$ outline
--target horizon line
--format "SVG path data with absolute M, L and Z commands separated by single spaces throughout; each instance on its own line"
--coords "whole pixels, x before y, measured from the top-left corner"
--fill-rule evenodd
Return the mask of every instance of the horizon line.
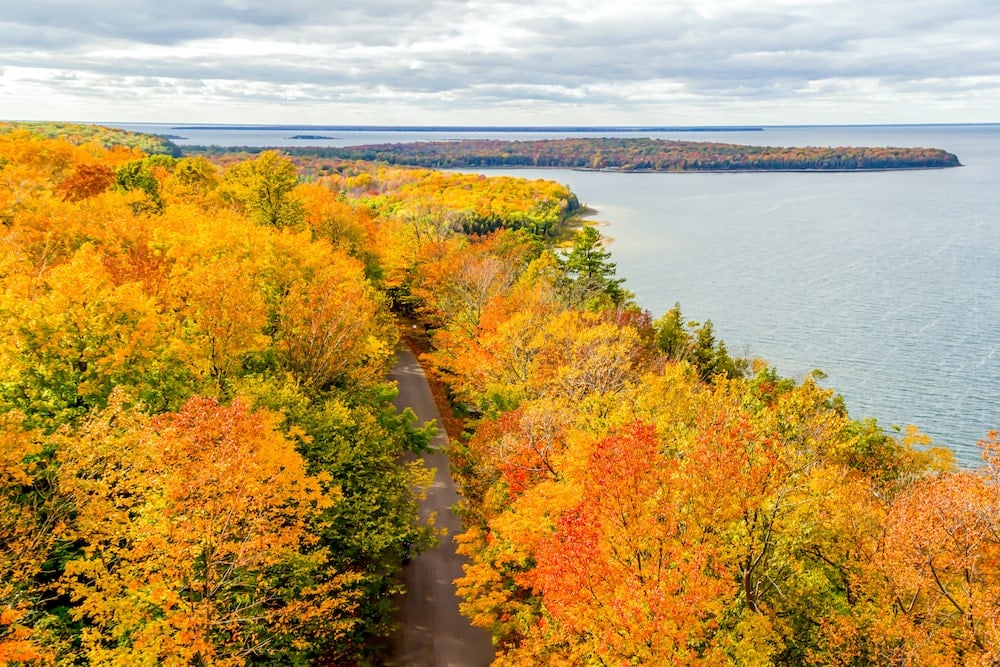
M 38 122 L 78 122 L 82 124 L 107 125 L 161 125 L 180 130 L 286 130 L 293 129 L 335 131 L 383 131 L 442 132 L 446 131 L 537 132 L 615 131 L 620 132 L 721 131 L 758 132 L 770 129 L 813 128 L 942 127 L 985 126 L 1000 125 L 1000 121 L 982 122 L 918 122 L 896 123 L 826 123 L 760 124 L 639 125 L 635 124 L 621 125 L 598 124 L 592 125 L 486 125 L 426 125 L 404 124 L 397 125 L 261 123 L 187 123 L 144 121 L 33 121 Z

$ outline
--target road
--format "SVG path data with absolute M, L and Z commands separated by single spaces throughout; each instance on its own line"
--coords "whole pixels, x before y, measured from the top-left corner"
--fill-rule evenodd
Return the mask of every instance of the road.
M 458 602 L 453 581 L 462 574 L 462 565 L 465 559 L 456 553 L 452 537 L 461 531 L 461 522 L 450 508 L 458 501 L 456 486 L 450 475 L 448 458 L 442 451 L 448 439 L 441 427 L 432 444 L 435 452 L 423 455 L 427 466 L 436 469 L 435 480 L 421 509 L 422 513 L 436 512 L 438 526 L 448 529 L 438 546 L 411 560 L 403 569 L 402 578 L 407 590 L 398 615 L 399 629 L 394 640 L 394 654 L 387 665 L 433 667 L 482 667 L 492 663 L 494 652 L 488 632 L 474 627 L 458 612 Z M 399 346 L 397 363 L 390 377 L 400 385 L 396 408 L 411 407 L 422 423 L 433 420 L 441 423 L 439 413 L 419 362 L 409 349 Z

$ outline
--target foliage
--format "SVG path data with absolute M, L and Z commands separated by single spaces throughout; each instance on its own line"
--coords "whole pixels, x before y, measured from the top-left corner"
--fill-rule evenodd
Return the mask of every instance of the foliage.
M 656 331 L 656 346 L 671 361 L 687 361 L 697 369 L 702 378 L 707 381 L 718 375 L 734 378 L 748 374 L 751 362 L 745 358 L 731 358 L 723 340 L 716 340 L 712 321 L 708 320 L 702 324 L 694 321 L 684 322 L 679 303 L 675 303 L 673 307 L 652 324 Z
M 363 660 L 390 630 L 396 572 L 405 558 L 433 543 L 433 526 L 417 518 L 417 501 L 430 476 L 421 463 L 403 463 L 402 454 L 425 447 L 429 436 L 410 413 L 397 414 L 385 379 L 398 338 L 387 299 L 369 278 L 380 273 L 372 214 L 325 187 L 299 185 L 292 165 L 275 154 L 223 172 L 204 159 L 144 156 L 130 149 L 71 144 L 19 130 L 0 135 L 0 551 L 0 663 L 81 664 L 343 664 Z
M 298 181 L 294 164 L 274 151 L 265 151 L 253 160 L 244 161 L 229 168 L 223 176 L 221 195 L 250 220 L 258 224 L 280 227 L 298 224 L 302 216 L 301 206 L 290 195 Z
M 579 209 L 579 201 L 566 187 L 549 181 L 507 177 L 488 178 L 480 175 L 450 173 L 422 170 L 360 165 L 327 178 L 326 182 L 369 203 L 373 210 L 384 216 L 396 217 L 414 225 L 420 235 L 436 237 L 456 231 L 472 234 L 485 234 L 500 229 L 523 229 L 541 238 L 557 236 L 566 220 Z
M 332 644 L 355 624 L 352 596 L 344 590 L 350 579 L 327 566 L 330 556 L 307 529 L 311 517 L 337 502 L 335 486 L 324 494 L 320 478 L 310 477 L 292 442 L 276 431 L 276 415 L 250 411 L 241 401 L 224 408 L 212 399 L 193 398 L 178 413 L 149 418 L 128 409 L 118 400 L 66 442 L 60 488 L 77 506 L 75 529 L 83 554 L 67 563 L 62 580 L 74 601 L 73 616 L 85 623 L 81 639 L 83 652 L 91 664 L 244 664 L 255 656 L 277 656 L 282 648 L 293 649 L 291 634 L 297 627 L 310 626 L 311 640 Z
M 61 647 L 61 642 L 46 631 L 43 621 L 46 607 L 54 595 L 50 582 L 52 553 L 68 539 L 69 507 L 55 497 L 50 452 L 37 432 L 25 429 L 22 414 L 9 412 L 0 417 L 0 546 L 0 664 L 43 664 L 52 662 Z
M 559 258 L 563 276 L 559 287 L 569 304 L 574 307 L 581 307 L 585 306 L 600 307 L 603 300 L 609 300 L 612 306 L 619 306 L 634 296 L 623 288 L 624 279 L 615 277 L 616 265 L 610 261 L 611 253 L 603 247 L 600 233 L 593 227 L 587 226 L 582 228 L 571 249 Z
M 133 208 L 137 215 L 142 211 L 157 212 L 162 211 L 163 204 L 160 192 L 160 183 L 150 170 L 151 161 L 147 158 L 142 160 L 135 160 L 122 165 L 117 169 L 115 183 L 117 187 L 124 191 L 138 191 L 145 194 L 145 201 L 134 203 Z
M 871 421 L 851 421 L 842 399 L 818 384 L 819 373 L 798 382 L 780 376 L 764 362 L 733 359 L 710 323 L 686 322 L 678 305 L 658 320 L 611 295 L 621 286 L 595 229 L 561 258 L 549 249 L 527 251 L 507 230 L 480 240 L 447 234 L 410 234 L 409 270 L 399 275 L 414 310 L 428 325 L 433 349 L 422 358 L 450 389 L 453 402 L 472 418 L 467 438 L 452 443 L 453 472 L 462 486 L 460 551 L 470 559 L 458 583 L 462 610 L 475 624 L 490 630 L 498 649 L 497 664 L 950 664 L 993 658 L 995 613 L 987 591 L 998 568 L 987 545 L 991 500 L 956 486 L 965 473 L 949 473 L 949 459 L 913 430 L 899 440 Z M 928 565 L 926 554 L 972 524 L 977 532 L 974 556 L 967 540 Z M 985 509 L 968 511 L 933 499 L 937 485 L 956 490 L 955 497 L 981 497 Z M 992 488 L 981 473 L 972 473 L 966 488 Z M 932 525 L 919 533 L 905 528 L 919 524 L 912 511 Z M 948 509 L 940 513 L 927 512 L 928 501 Z M 569 298 L 586 282 L 586 298 Z
M 62 139 L 77 144 L 93 143 L 102 147 L 122 146 L 137 149 L 148 154 L 159 154 L 180 157 L 182 151 L 168 137 L 94 125 L 60 122 L 0 121 L 0 133 L 17 129 L 22 129 L 43 137 Z
M 299 183 L 292 160 L 273 152 L 220 167 L 198 156 L 178 159 L 43 138 L 20 129 L 0 135 L 0 605 L 0 664 L 353 664 L 378 661 L 372 649 L 390 632 L 396 572 L 408 554 L 434 543 L 433 525 L 418 518 L 417 502 L 431 475 L 405 455 L 426 448 L 431 431 L 393 408 L 394 389 L 384 383 L 398 337 L 390 306 L 414 316 L 431 349 L 422 358 L 468 420 L 469 432 L 451 444 L 453 472 L 462 485 L 460 550 L 470 559 L 458 586 L 465 614 L 494 635 L 500 665 L 563 664 L 987 665 L 998 660 L 998 449 L 995 433 L 983 442 L 985 468 L 960 472 L 914 428 L 898 439 L 872 420 L 854 421 L 832 389 L 779 376 L 764 362 L 733 359 L 708 322 L 685 322 L 678 304 L 657 321 L 633 304 L 596 229 L 586 228 L 563 253 L 551 241 L 578 203 L 558 185 L 338 161 L 309 184 Z
M 353 576 L 348 587 L 358 604 L 358 614 L 364 622 L 354 627 L 347 643 L 367 654 L 377 639 L 392 631 L 393 598 L 402 591 L 393 577 L 408 557 L 435 544 L 434 520 L 420 521 L 416 504 L 432 481 L 432 473 L 417 459 L 400 466 L 401 452 L 423 452 L 437 428 L 432 425 L 415 428 L 416 416 L 408 410 L 398 414 L 391 402 L 395 393 L 383 387 L 374 387 L 352 396 L 324 397 L 294 384 L 250 383 L 244 389 L 255 397 L 259 404 L 287 415 L 290 434 L 298 438 L 298 448 L 313 473 L 329 475 L 336 486 L 339 501 L 316 516 L 314 531 L 329 552 L 329 564 Z

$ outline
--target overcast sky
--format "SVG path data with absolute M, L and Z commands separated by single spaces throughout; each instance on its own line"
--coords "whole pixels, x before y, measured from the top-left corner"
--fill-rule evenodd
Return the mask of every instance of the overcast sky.
M 968 122 L 1000 122 L 1000 0 L 353 0 L 27 0 L 6 3 L 0 21 L 0 118 L 80 121 L 339 124 L 654 125 Z

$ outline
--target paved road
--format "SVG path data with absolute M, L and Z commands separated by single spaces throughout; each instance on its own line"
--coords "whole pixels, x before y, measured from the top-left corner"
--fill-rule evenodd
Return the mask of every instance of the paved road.
M 436 469 L 435 481 L 422 507 L 422 512 L 436 512 L 438 526 L 447 528 L 447 534 L 436 548 L 415 558 L 403 568 L 402 578 L 408 592 L 403 600 L 398 617 L 400 628 L 394 642 L 394 656 L 387 664 L 400 666 L 443 667 L 482 667 L 492 663 L 494 652 L 489 635 L 485 630 L 473 627 L 466 618 L 460 615 L 453 580 L 461 575 L 464 558 L 456 554 L 452 537 L 461 530 L 460 520 L 450 509 L 458 500 L 455 484 L 450 475 L 446 454 L 436 451 L 424 456 L 427 465 Z M 417 360 L 409 350 L 402 346 L 398 351 L 398 361 L 391 375 L 399 384 L 398 408 L 411 407 L 417 415 L 421 423 L 440 418 L 425 377 Z M 444 448 L 447 440 L 441 428 L 432 445 Z

